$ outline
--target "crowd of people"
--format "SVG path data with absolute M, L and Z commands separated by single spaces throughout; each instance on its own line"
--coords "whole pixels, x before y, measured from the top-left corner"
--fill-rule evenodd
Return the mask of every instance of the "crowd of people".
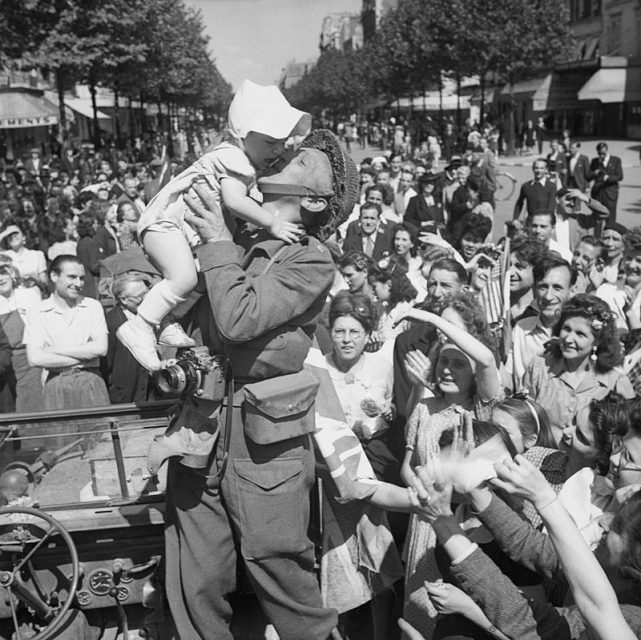
M 533 161 L 533 179 L 522 185 L 507 233 L 495 228 L 496 154 L 488 137 L 472 131 L 463 154 L 443 153 L 429 137 L 416 153 L 405 153 L 400 135 L 391 152 L 360 162 L 357 204 L 309 246 L 280 236 L 296 272 L 264 276 L 278 257 L 272 237 L 262 240 L 266 257 L 250 252 L 250 291 L 226 230 L 200 222 L 195 229 L 204 241 L 201 263 L 218 330 L 233 346 L 236 372 L 249 381 L 260 361 L 245 354 L 243 344 L 257 341 L 287 375 L 293 363 L 274 355 L 280 348 L 262 337 L 283 326 L 301 341 L 296 358 L 302 363 L 319 312 L 315 337 L 346 425 L 359 442 L 371 471 L 358 470 L 376 489 L 367 492 L 367 502 L 390 514 L 377 523 L 394 535 L 384 555 L 403 552 L 403 586 L 371 577 L 385 574 L 387 563 L 374 561 L 380 540 L 363 532 L 350 559 L 367 580 L 363 601 L 371 601 L 375 638 L 395 638 L 395 616 L 406 638 L 634 638 L 641 634 L 640 562 L 641 406 L 636 396 L 641 384 L 641 227 L 628 229 L 615 219 L 622 163 L 601 143 L 590 162 L 577 142 L 552 141 L 549 156 Z M 156 392 L 149 372 L 116 337 L 121 326 L 133 320 L 157 275 L 134 268 L 105 279 L 105 260 L 120 253 L 139 254 L 138 220 L 162 184 L 163 163 L 110 158 L 69 149 L 59 158 L 42 158 L 36 149 L 26 162 L 3 167 L 0 174 L 0 374 L 3 412 L 69 408 L 148 400 Z M 279 522 L 254 498 L 255 513 L 239 513 L 244 557 L 259 595 L 279 593 L 267 610 L 282 638 L 322 637 L 336 620 L 319 612 L 314 634 L 298 636 L 280 603 L 298 598 L 284 582 L 283 554 L 311 561 L 304 522 Z M 284 178 L 262 178 L 266 212 L 316 230 L 300 212 L 300 192 L 287 192 L 303 174 L 308 196 L 335 197 L 337 184 L 322 191 L 318 176 L 329 174 L 326 159 L 312 178 L 304 163 Z M 301 472 L 289 466 L 272 477 L 252 480 L 241 463 L 258 451 L 235 432 L 230 447 L 241 457 L 220 478 L 222 490 L 232 492 L 229 478 L 279 493 L 283 508 L 290 503 L 277 488 Z M 180 505 L 197 481 L 175 465 L 171 539 L 177 549 L 190 524 Z M 169 595 L 177 625 L 206 625 L 206 617 L 188 620 L 189 593 Z M 267 549 L 257 533 L 267 517 L 292 547 Z M 227 569 L 231 553 L 206 561 L 213 574 Z M 296 574 L 299 593 L 312 588 L 305 572 Z M 200 531 L 202 546 L 191 558 L 193 572 L 208 538 Z M 288 448 L 278 440 L 267 445 L 285 455 Z M 265 323 L 260 304 L 279 319 Z M 307 165 L 322 161 L 307 148 Z M 307 475 L 297 499 L 310 488 Z M 338 628 L 349 626 L 347 609 Z

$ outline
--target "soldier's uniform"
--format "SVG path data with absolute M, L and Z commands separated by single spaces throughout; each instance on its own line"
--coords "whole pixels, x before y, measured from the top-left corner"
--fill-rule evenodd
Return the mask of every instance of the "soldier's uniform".
M 167 591 L 172 613 L 182 639 L 233 640 L 228 627 L 232 612 L 226 596 L 235 589 L 237 547 L 240 551 L 251 585 L 282 640 L 326 640 L 337 621 L 336 610 L 321 607 L 320 591 L 313 570 L 313 546 L 307 535 L 309 515 L 309 492 L 314 480 L 314 452 L 308 433 L 270 444 L 255 444 L 244 432 L 242 407 L 243 385 L 301 371 L 311 343 L 316 320 L 334 279 L 334 266 L 328 251 L 313 237 L 286 247 L 263 232 L 245 250 L 228 241 L 200 247 L 199 258 L 209 298 L 201 300 L 200 317 L 204 344 L 228 357 L 235 378 L 234 404 L 225 471 L 218 489 L 216 475 L 223 463 L 225 438 L 219 437 L 209 470 L 193 470 L 173 460 L 170 464 L 167 497 Z

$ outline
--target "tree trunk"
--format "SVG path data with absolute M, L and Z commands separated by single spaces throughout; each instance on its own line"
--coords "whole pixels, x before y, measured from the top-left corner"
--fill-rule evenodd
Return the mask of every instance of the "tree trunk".
M 481 72 L 480 81 L 481 98 L 480 107 L 480 116 L 479 121 L 480 127 L 482 130 L 484 123 L 485 97 L 485 74 Z
M 443 101 L 443 84 L 442 75 L 443 74 L 439 73 L 439 83 L 438 87 L 439 93 L 439 123 L 440 133 L 442 137 L 445 132 L 444 116 Z
M 66 109 L 64 99 L 64 72 L 61 66 L 56 70 L 56 83 L 59 105 L 59 131 L 60 141 L 64 148 L 67 138 L 67 130 Z
M 119 116 L 119 101 L 118 84 L 117 81 L 114 85 L 114 130 L 116 141 L 116 148 L 121 149 L 121 130 Z
M 139 97 L 140 101 L 140 105 L 139 109 L 140 113 L 141 131 L 142 136 L 147 130 L 146 123 L 146 116 L 144 108 L 144 95 L 141 91 Z
M 508 80 L 510 89 L 509 92 L 508 119 L 507 117 L 506 146 L 506 155 L 514 155 L 516 151 L 515 148 L 515 129 L 514 108 L 515 106 L 513 92 L 513 79 L 511 76 Z
M 456 113 L 457 125 L 457 129 L 460 133 L 462 127 L 461 126 L 461 116 L 460 97 L 461 83 L 461 79 L 460 75 L 457 75 L 457 106 Z
M 96 89 L 95 82 L 92 76 L 90 76 L 89 81 L 89 85 L 91 97 L 92 105 L 93 116 L 92 127 L 92 137 L 94 145 L 96 150 L 98 150 L 100 146 L 100 138 L 99 131 L 97 110 L 96 93 Z
M 129 137 L 133 147 L 133 144 L 137 135 L 137 130 L 134 115 L 134 111 L 132 105 L 132 100 L 130 96 L 128 96 L 128 106 L 127 110 L 129 123 Z

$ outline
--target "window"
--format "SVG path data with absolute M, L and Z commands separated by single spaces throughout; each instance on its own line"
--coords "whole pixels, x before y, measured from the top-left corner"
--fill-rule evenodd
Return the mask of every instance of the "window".
M 611 15 L 611 17 L 608 34 L 608 55 L 616 55 L 620 53 L 621 39 L 621 14 Z

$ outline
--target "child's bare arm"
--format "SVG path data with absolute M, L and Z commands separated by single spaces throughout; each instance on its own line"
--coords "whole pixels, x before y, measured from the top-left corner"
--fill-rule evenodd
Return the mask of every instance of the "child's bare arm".
M 246 195 L 246 187 L 239 181 L 232 179 L 223 179 L 221 183 L 221 198 L 226 207 L 243 220 L 253 223 L 267 230 L 276 238 L 289 242 L 295 242 L 301 235 L 297 225 L 281 220 L 278 216 L 267 211 Z
M 268 227 L 273 223 L 273 218 L 272 214 L 265 210 L 247 195 L 247 190 L 244 184 L 235 179 L 223 179 L 221 182 L 221 198 L 226 207 L 243 220 L 257 225 L 264 228 Z

